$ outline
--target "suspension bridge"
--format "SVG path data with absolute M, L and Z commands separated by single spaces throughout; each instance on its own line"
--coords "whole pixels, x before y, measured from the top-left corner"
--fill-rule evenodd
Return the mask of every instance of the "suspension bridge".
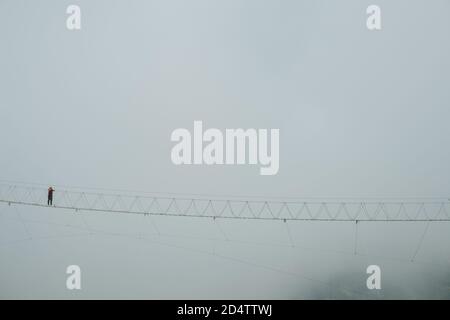
M 379 200 L 340 200 L 332 199 L 288 201 L 252 199 L 248 200 L 224 198 L 175 196 L 143 195 L 112 193 L 88 192 L 66 189 L 56 189 L 52 207 L 47 205 L 47 189 L 43 187 L 5 184 L 0 184 L 0 202 L 10 205 L 19 205 L 45 207 L 81 211 L 94 211 L 98 212 L 169 216 L 198 217 L 218 219 L 250 219 L 269 220 L 342 221 L 420 221 L 424 222 L 439 221 L 450 221 L 450 198 L 432 198 L 422 199 L 418 198 Z
M 28 241 L 56 239 L 67 237 L 110 236 L 142 241 L 167 248 L 214 257 L 240 264 L 302 279 L 329 288 L 339 289 L 362 296 L 367 293 L 330 282 L 302 272 L 292 271 L 262 262 L 221 252 L 221 245 L 244 246 L 262 246 L 276 249 L 287 248 L 304 252 L 319 252 L 326 255 L 349 255 L 363 259 L 374 258 L 389 261 L 436 266 L 436 261 L 416 260 L 432 222 L 450 221 L 450 198 L 418 198 L 388 199 L 330 198 L 326 199 L 312 198 L 282 200 L 274 198 L 252 197 L 243 198 L 230 196 L 195 195 L 160 193 L 149 194 L 125 190 L 104 190 L 97 192 L 92 189 L 76 187 L 56 187 L 52 206 L 47 206 L 48 186 L 27 184 L 12 184 L 0 182 L 0 202 L 13 209 L 12 214 L 3 218 L 20 222 L 25 232 L 25 237 L 0 243 L 0 245 L 7 246 Z M 352 248 L 346 249 L 323 248 L 301 243 L 294 237 L 298 230 L 299 224 L 282 223 L 287 241 L 260 241 L 238 236 L 219 223 L 219 219 L 238 219 L 282 221 L 345 221 L 354 223 L 353 236 L 348 244 Z M 183 235 L 159 230 L 152 218 L 149 220 L 156 232 L 148 234 L 141 231 L 125 232 L 116 229 L 111 230 L 87 220 L 89 212 L 100 212 L 108 214 L 128 214 L 148 216 L 186 217 L 211 219 L 220 236 Z M 376 255 L 361 249 L 359 222 L 423 222 L 424 228 L 416 237 L 413 249 L 402 256 Z M 19 206 L 30 206 L 64 210 L 79 213 L 79 223 L 28 219 L 21 214 Z M 33 224 L 41 224 L 73 230 L 68 234 L 46 235 L 35 234 L 28 227 Z M 208 240 L 212 245 L 212 249 L 197 246 L 198 241 Z M 187 240 L 193 241 L 196 245 L 186 245 Z

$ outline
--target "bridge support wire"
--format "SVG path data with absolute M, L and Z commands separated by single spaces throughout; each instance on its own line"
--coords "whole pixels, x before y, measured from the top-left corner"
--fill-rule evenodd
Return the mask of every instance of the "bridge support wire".
M 173 197 L 120 194 L 113 194 L 67 190 L 56 190 L 53 197 L 53 206 L 47 206 L 46 195 L 47 190 L 43 188 L 0 184 L 0 202 L 8 204 L 65 209 L 86 212 L 124 213 L 133 214 L 222 219 L 244 219 L 298 221 L 352 221 L 356 223 L 364 221 L 450 221 L 450 200 L 441 198 L 425 199 L 352 200 L 340 201 L 335 199 L 325 200 L 284 201 L 276 200 L 247 200 L 204 197 Z

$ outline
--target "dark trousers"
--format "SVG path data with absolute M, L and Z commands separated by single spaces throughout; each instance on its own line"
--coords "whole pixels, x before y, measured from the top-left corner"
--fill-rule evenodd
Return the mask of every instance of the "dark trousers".
M 49 195 L 48 200 L 47 204 L 49 205 L 52 205 L 53 197 L 50 197 Z

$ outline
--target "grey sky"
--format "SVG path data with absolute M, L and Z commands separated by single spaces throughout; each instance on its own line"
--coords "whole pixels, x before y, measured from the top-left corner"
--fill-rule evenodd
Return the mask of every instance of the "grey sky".
M 182 193 L 201 193 L 280 197 L 448 197 L 450 193 L 450 89 L 449 1 L 440 0 L 426 1 L 262 1 L 258 0 L 120 1 L 24 1 L 0 0 L 0 179 L 57 185 L 112 188 Z M 290 249 L 285 225 L 265 223 L 219 222 L 231 239 L 288 244 L 281 248 L 265 245 L 254 246 L 224 242 L 220 231 L 212 221 L 154 218 L 161 232 L 173 237 L 150 236 L 150 241 L 100 235 L 24 241 L 16 244 L 0 244 L 0 298 L 90 298 L 295 298 L 328 297 L 343 294 L 319 283 L 342 280 L 347 286 L 364 289 L 366 265 L 379 263 L 386 271 L 386 296 L 410 297 L 427 296 L 420 275 L 448 279 L 449 249 L 448 224 L 432 224 L 419 254 L 424 264 L 407 263 L 426 225 L 362 225 L 363 250 L 372 256 L 353 256 L 354 225 L 326 223 L 298 223 L 289 226 L 297 244 L 305 248 Z M 259 176 L 259 166 L 174 166 L 170 160 L 170 133 L 181 126 L 192 130 L 193 120 L 202 120 L 205 126 L 217 128 L 280 128 L 280 170 L 276 176 Z M 16 218 L 18 209 L 21 217 L 62 223 L 84 223 L 80 218 L 59 210 L 2 207 L 2 242 L 39 235 L 68 235 L 68 228 L 34 223 L 23 225 Z M 85 214 L 88 223 L 99 229 L 125 233 L 154 232 L 152 224 L 138 218 Z M 73 263 L 82 266 L 85 288 L 78 294 L 65 290 L 65 266 Z M 374 2 L 382 9 L 382 31 L 367 31 L 365 9 Z M 78 4 L 82 11 L 82 31 L 69 31 L 65 28 L 68 4 Z M 176 247 L 221 252 L 227 256 L 256 262 L 258 267 Z M 303 274 L 304 278 L 260 267 L 269 265 Z M 393 257 L 402 261 L 376 260 L 376 255 Z M 179 238 L 196 235 L 202 239 Z

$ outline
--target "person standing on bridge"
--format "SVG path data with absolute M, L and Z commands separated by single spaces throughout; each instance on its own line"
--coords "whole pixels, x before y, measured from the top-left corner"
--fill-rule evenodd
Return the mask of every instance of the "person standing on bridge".
M 52 204 L 53 206 L 53 193 L 55 190 L 50 186 L 48 189 L 48 198 L 47 205 L 51 206 Z

